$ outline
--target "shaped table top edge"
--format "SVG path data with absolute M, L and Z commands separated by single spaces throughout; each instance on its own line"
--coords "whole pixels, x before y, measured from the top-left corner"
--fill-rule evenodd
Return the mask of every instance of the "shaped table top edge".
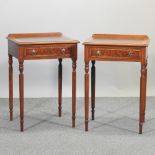
M 65 36 L 60 32 L 50 32 L 48 33 L 13 33 L 8 35 L 7 38 L 9 40 L 19 45 L 27 45 L 42 44 L 66 44 L 64 43 L 72 44 L 79 43 L 79 41 L 77 40 L 75 40 Z M 29 39 L 33 39 L 35 40 L 37 38 L 47 38 L 50 37 L 55 39 L 48 41 L 39 40 L 41 41 L 31 41 L 33 40 L 25 41 L 20 41 L 23 39 L 27 40 Z
M 100 45 L 111 46 L 109 45 L 118 46 L 138 46 L 147 47 L 149 43 L 149 41 L 150 41 L 148 36 L 146 35 L 135 35 L 119 34 L 93 34 L 92 36 L 85 41 L 84 40 L 83 45 Z

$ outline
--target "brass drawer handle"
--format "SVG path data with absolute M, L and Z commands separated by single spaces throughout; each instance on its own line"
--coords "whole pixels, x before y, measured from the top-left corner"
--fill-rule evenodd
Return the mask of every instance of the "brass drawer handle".
M 61 51 L 62 54 L 65 54 L 66 49 L 64 48 L 62 48 Z
M 130 56 L 134 55 L 134 52 L 128 52 L 128 56 Z
M 34 48 L 32 51 L 32 55 L 35 56 L 37 52 Z
M 96 53 L 98 57 L 99 56 L 101 55 L 101 51 L 98 50 Z

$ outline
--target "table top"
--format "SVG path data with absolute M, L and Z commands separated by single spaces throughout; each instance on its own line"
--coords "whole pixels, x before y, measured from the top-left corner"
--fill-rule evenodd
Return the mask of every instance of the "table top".
M 65 36 L 62 33 L 58 32 L 50 32 L 48 33 L 25 33 L 9 34 L 7 38 L 7 39 L 12 41 L 20 45 L 33 44 L 54 44 L 71 43 L 79 43 L 79 41 L 77 40 L 72 39 Z
M 92 37 L 91 37 L 84 42 L 83 44 L 86 45 L 106 45 L 127 46 L 148 46 L 149 42 L 149 39 L 147 35 L 129 35 L 113 34 L 93 34 Z

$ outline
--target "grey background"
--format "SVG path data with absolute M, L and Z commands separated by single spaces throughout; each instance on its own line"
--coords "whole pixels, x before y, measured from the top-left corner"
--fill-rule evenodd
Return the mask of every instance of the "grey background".
M 8 97 L 8 85 L 7 42 L 6 37 L 9 33 L 30 32 L 45 32 L 58 31 L 62 32 L 66 35 L 81 40 L 78 51 L 77 74 L 77 97 L 83 97 L 84 84 L 84 50 L 81 43 L 93 33 L 109 33 L 148 34 L 151 40 L 149 48 L 148 75 L 148 96 L 154 96 L 155 94 L 154 88 L 155 84 L 155 74 L 154 69 L 155 63 L 154 59 L 155 55 L 154 49 L 155 39 L 155 33 L 154 29 L 155 25 L 155 19 L 153 15 L 155 14 L 155 0 L 125 0 L 84 0 L 64 0 L 66 1 L 58 0 L 28 0 L 24 1 L 18 0 L 0 0 L 0 74 L 0 97 Z M 97 68 L 97 88 L 96 95 L 101 97 L 106 96 L 139 96 L 139 89 L 140 67 L 139 63 L 107 62 L 97 62 L 96 66 Z M 25 81 L 25 97 L 57 97 L 57 68 L 58 60 L 45 60 L 43 61 L 26 61 L 24 65 Z M 71 61 L 63 61 L 63 97 L 71 97 Z M 14 60 L 14 96 L 18 98 L 18 64 L 17 60 Z

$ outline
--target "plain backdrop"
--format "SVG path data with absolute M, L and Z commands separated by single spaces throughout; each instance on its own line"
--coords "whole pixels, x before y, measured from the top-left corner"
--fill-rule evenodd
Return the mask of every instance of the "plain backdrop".
M 77 97 L 84 97 L 84 49 L 81 43 L 93 33 L 112 33 L 135 34 L 147 34 L 150 38 L 148 68 L 148 79 L 147 96 L 155 96 L 155 17 L 154 19 L 155 11 L 155 0 L 0 0 L 0 98 L 8 97 L 8 65 L 7 42 L 6 37 L 9 33 L 30 32 L 50 32 L 59 31 L 72 38 L 77 39 L 81 42 L 78 47 L 77 76 Z M 96 65 L 97 70 L 96 72 L 97 76 L 96 81 L 96 96 L 139 96 L 140 70 L 140 63 L 114 62 L 97 62 Z M 37 60 L 35 61 L 25 61 L 24 65 L 25 83 L 25 97 L 53 97 L 57 96 L 57 70 L 58 60 Z M 71 60 L 67 59 L 63 61 L 63 97 L 71 97 L 71 73 L 72 69 L 71 64 Z M 14 69 L 14 96 L 18 97 L 19 93 L 18 88 L 18 62 L 15 58 L 13 63 Z

